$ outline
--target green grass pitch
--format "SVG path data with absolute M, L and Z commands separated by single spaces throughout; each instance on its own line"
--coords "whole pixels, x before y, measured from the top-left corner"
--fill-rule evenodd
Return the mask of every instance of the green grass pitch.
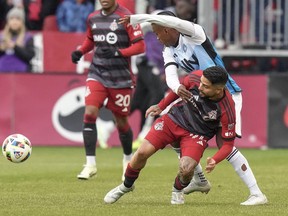
M 109 190 L 121 183 L 122 163 L 122 148 L 103 149 L 97 148 L 97 164 L 98 172 L 97 176 L 87 181 L 79 180 L 75 177 L 80 171 L 85 160 L 83 148 L 75 147 L 33 147 L 32 156 L 22 164 L 14 164 L 0 156 L 0 215 L 58 216 L 88 216 L 92 215 L 99 216 L 115 215 L 120 216 L 160 215 L 219 216 L 227 215 L 231 216 L 246 215 L 257 216 L 288 215 L 288 199 L 287 160 L 288 150 L 281 149 L 269 150 L 241 149 L 242 153 L 246 156 L 253 170 L 259 185 L 268 198 L 269 204 L 262 206 L 240 206 L 240 202 L 248 199 L 249 191 L 234 171 L 229 163 L 225 161 L 221 162 L 212 173 L 206 175 L 212 185 L 211 191 L 207 194 L 196 193 L 185 196 L 185 204 L 178 206 L 170 205 L 171 188 L 178 168 L 178 161 L 176 155 L 172 149 L 165 149 L 157 153 L 150 159 L 136 182 L 134 191 L 124 196 L 117 202 L 111 205 L 104 204 L 103 198 Z M 201 162 L 204 167 L 207 156 L 212 156 L 217 149 L 207 149 Z

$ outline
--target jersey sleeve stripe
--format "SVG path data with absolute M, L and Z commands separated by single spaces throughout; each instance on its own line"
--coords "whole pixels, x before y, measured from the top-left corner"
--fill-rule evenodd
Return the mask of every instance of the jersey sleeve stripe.
M 225 97 L 223 101 L 223 107 L 227 113 L 229 123 L 231 123 L 235 122 L 235 115 L 232 110 L 231 107 L 230 105 L 229 107 L 229 102 L 227 97 Z
M 178 64 L 174 62 L 170 62 L 164 65 L 165 69 L 166 68 L 171 65 L 175 65 L 178 69 Z
M 141 40 L 144 40 L 143 37 L 138 37 L 140 38 L 136 38 L 132 41 L 130 42 L 135 43 Z
M 198 84 L 199 82 L 200 84 L 200 77 L 198 75 L 194 74 L 190 74 L 190 80 L 189 78 L 190 82 L 194 82 Z

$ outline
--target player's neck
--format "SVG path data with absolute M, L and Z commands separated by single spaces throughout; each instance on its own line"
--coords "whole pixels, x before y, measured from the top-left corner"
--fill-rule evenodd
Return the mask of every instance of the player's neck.
M 179 35 L 173 46 L 175 48 L 179 45 L 180 35 L 179 33 Z
M 109 8 L 102 8 L 102 14 L 106 16 L 107 15 L 109 15 L 114 12 L 118 5 L 119 4 L 116 4 L 114 5 Z

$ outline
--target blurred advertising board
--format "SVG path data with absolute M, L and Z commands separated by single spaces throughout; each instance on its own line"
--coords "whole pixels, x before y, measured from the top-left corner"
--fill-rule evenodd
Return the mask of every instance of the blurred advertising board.
M 274 148 L 279 148 L 288 147 L 288 94 L 287 96 L 288 90 L 288 75 L 278 75 L 274 74 L 270 75 L 269 88 L 269 107 L 268 120 L 269 124 L 268 128 L 269 140 L 268 138 L 269 147 Z
M 0 140 L 13 133 L 22 133 L 28 137 L 34 145 L 66 145 L 79 146 L 83 145 L 82 138 L 82 122 L 84 110 L 84 99 L 86 75 L 55 73 L 44 74 L 0 74 Z M 236 147 L 255 148 L 266 146 L 267 142 L 267 76 L 258 76 L 234 76 L 235 79 L 243 89 L 242 128 L 242 138 L 236 140 Z M 96 124 L 100 134 L 101 131 L 110 130 L 111 134 L 107 142 L 109 146 L 119 146 L 120 144 L 117 132 L 111 126 L 111 113 L 104 110 L 100 115 L 103 124 Z M 139 132 L 139 113 L 136 112 L 131 115 L 129 121 L 134 132 L 134 139 Z M 209 145 L 215 146 L 212 140 Z

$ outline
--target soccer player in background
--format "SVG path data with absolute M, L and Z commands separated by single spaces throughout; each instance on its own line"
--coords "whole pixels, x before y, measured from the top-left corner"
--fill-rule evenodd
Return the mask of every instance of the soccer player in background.
M 124 154 L 123 159 L 123 174 L 122 179 L 124 179 L 124 173 L 128 163 L 132 156 L 132 148 L 133 134 L 128 121 L 128 116 L 130 111 L 130 107 L 132 90 L 135 85 L 135 79 L 130 67 L 131 56 L 145 52 L 145 45 L 142 32 L 140 25 L 118 24 L 119 18 L 126 14 L 130 14 L 129 10 L 116 3 L 116 0 L 99 0 L 102 8 L 90 14 L 87 19 L 87 36 L 82 45 L 78 50 L 72 52 L 72 62 L 76 64 L 83 55 L 94 49 L 94 54 L 92 62 L 90 66 L 86 84 L 85 105 L 85 109 L 83 131 L 83 136 L 86 155 L 86 163 L 83 170 L 77 177 L 80 179 L 88 179 L 97 173 L 96 163 L 96 149 L 97 135 L 96 120 L 99 113 L 99 109 L 103 106 L 105 98 L 108 98 L 107 109 L 111 110 L 115 119 L 116 125 Z
M 191 92 L 187 91 L 185 87 L 180 84 L 177 72 L 177 67 L 181 67 L 188 72 L 199 69 L 202 70 L 215 65 L 225 68 L 224 63 L 207 36 L 202 26 L 189 21 L 184 20 L 177 18 L 171 11 L 162 11 L 156 15 L 144 14 L 128 15 L 121 19 L 120 18 L 120 23 L 131 23 L 132 25 L 147 22 L 152 23 L 152 27 L 154 32 L 165 47 L 163 53 L 165 65 L 166 82 L 170 89 L 171 89 L 185 101 L 189 100 L 191 96 Z M 227 158 L 239 176 L 250 190 L 250 195 L 247 201 L 241 203 L 241 205 L 256 205 L 268 203 L 266 196 L 261 191 L 247 160 L 235 146 L 233 149 Z M 241 137 L 241 120 L 242 98 L 241 89 L 232 78 L 229 74 L 228 76 L 228 81 L 226 85 L 231 94 L 235 103 L 236 117 L 236 133 L 239 138 Z M 212 188 L 203 173 L 200 163 L 195 169 L 194 176 L 190 184 L 185 188 L 184 193 L 188 194 L 195 191 L 208 192 Z M 222 143 L 221 136 L 216 136 L 217 145 L 220 149 Z
M 192 178 L 194 170 L 201 158 L 205 149 L 208 147 L 208 141 L 219 131 L 219 127 L 222 127 L 222 132 L 223 144 L 213 157 L 208 157 L 206 169 L 208 173 L 212 171 L 218 163 L 225 159 L 231 152 L 234 144 L 234 140 L 236 136 L 235 129 L 235 106 L 229 91 L 224 87 L 229 77 L 224 67 L 214 66 L 206 69 L 204 71 L 200 70 L 194 71 L 184 78 L 183 85 L 192 94 L 188 101 L 181 100 L 172 106 L 168 113 L 160 117 L 156 120 L 140 146 L 133 156 L 131 161 L 128 165 L 125 175 L 125 181 L 120 185 L 108 192 L 103 200 L 110 204 L 115 202 L 124 194 L 134 189 L 134 183 L 138 177 L 140 172 L 145 166 L 147 159 L 160 149 L 164 149 L 167 144 L 179 141 L 181 151 L 181 155 L 178 172 L 172 190 L 171 204 L 184 204 L 184 193 L 183 189 L 188 186 Z M 165 108 L 180 96 L 171 91 L 158 105 L 153 105 L 147 110 L 146 115 L 159 115 Z

